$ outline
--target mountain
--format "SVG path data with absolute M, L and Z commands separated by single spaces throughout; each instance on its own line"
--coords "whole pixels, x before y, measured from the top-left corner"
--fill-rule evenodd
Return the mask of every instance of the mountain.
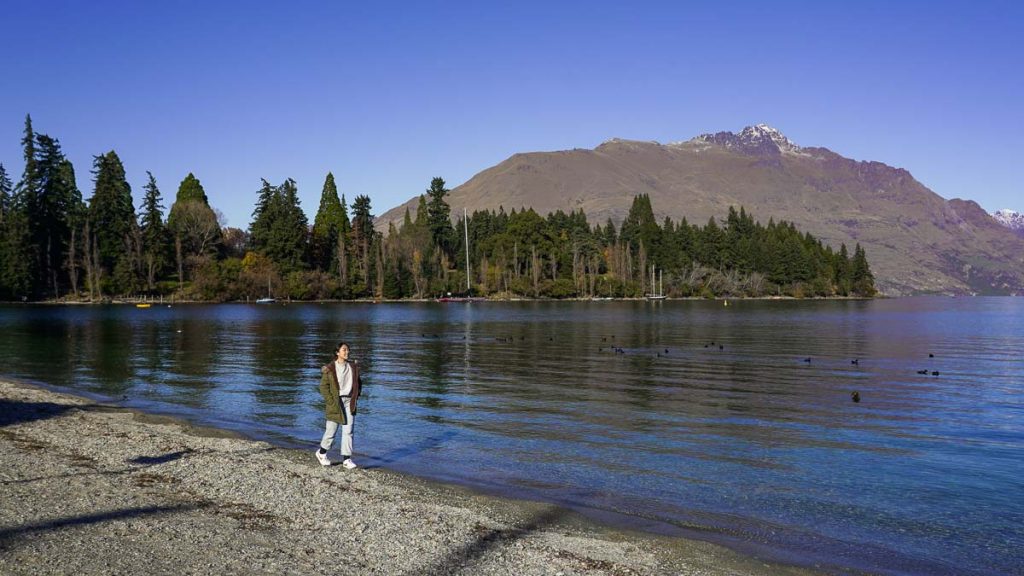
M 452 190 L 448 197 L 454 216 L 468 210 L 532 207 L 542 215 L 557 210 L 584 210 L 591 225 L 611 220 L 618 225 L 626 215 L 635 194 L 648 193 L 659 220 L 666 216 L 703 225 L 711 218 L 724 219 L 730 206 L 742 206 L 760 222 L 787 220 L 835 247 L 844 242 L 851 250 L 858 241 L 865 249 L 880 291 L 888 296 L 927 293 L 956 294 L 1007 294 L 1024 292 L 1024 240 L 995 220 L 973 200 L 945 200 L 914 179 L 908 171 L 878 162 L 852 160 L 822 147 L 799 147 L 771 126 L 760 124 L 735 133 L 719 132 L 669 144 L 611 139 L 592 149 L 516 154 Z M 376 223 L 384 231 L 390 221 L 399 226 L 406 209 L 415 215 L 417 197 L 383 214 Z
M 992 215 L 997 222 L 1013 231 L 1019 236 L 1024 237 L 1024 214 L 1010 209 L 1005 209 L 994 212 Z

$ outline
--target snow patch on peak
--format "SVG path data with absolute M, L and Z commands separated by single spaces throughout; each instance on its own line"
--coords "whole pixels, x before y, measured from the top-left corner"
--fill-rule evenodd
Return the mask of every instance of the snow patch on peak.
M 1019 234 L 1024 235 L 1024 214 L 1008 208 L 1006 209 L 999 210 L 991 214 L 993 218 L 1002 225 L 1015 231 Z
M 766 140 L 771 142 L 777 146 L 781 152 L 792 152 L 799 151 L 800 147 L 795 144 L 791 141 L 780 131 L 769 125 L 763 123 L 745 127 L 738 135 L 739 138 L 753 144 L 759 144 Z
M 748 126 L 743 129 L 740 134 L 759 134 L 768 135 L 774 138 L 778 138 L 786 140 L 785 136 L 777 129 L 765 123 L 760 123 L 752 126 Z
M 698 143 L 715 144 L 740 151 L 747 154 L 758 155 L 774 155 L 781 154 L 808 155 L 797 145 L 791 141 L 779 130 L 767 124 L 762 123 L 746 127 L 738 133 L 720 132 L 713 134 L 701 134 L 690 142 Z

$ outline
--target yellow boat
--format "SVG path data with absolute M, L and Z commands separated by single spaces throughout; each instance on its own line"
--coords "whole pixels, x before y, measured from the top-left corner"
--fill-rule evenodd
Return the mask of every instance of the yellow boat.
M 147 303 L 139 303 L 135 305 L 137 309 L 138 308 L 150 308 L 151 306 L 151 304 Z

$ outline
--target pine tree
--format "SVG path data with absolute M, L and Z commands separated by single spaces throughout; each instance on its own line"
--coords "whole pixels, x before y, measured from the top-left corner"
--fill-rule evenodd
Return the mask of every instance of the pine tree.
M 839 252 L 835 257 L 834 272 L 835 270 L 835 279 L 838 293 L 843 296 L 849 295 L 853 288 L 853 283 L 851 269 L 851 264 L 846 243 L 842 243 Z
M 623 222 L 619 233 L 621 241 L 627 246 L 632 255 L 636 256 L 638 267 L 636 271 L 641 279 L 642 286 L 646 286 L 647 278 L 647 268 L 648 262 L 660 266 L 663 259 L 662 240 L 662 232 L 655 219 L 651 202 L 647 193 L 635 196 L 629 212 Z M 642 247 L 643 257 L 640 257 Z
M 145 195 L 141 209 L 141 227 L 143 246 L 143 255 L 147 289 L 153 290 L 158 277 L 162 275 L 170 258 L 171 247 L 168 231 L 163 221 L 163 211 L 162 198 L 155 179 L 151 173 L 147 171 L 148 182 L 145 186 Z
M 256 206 L 252 215 L 252 219 L 249 229 L 249 239 L 251 247 L 255 250 L 263 250 L 266 244 L 269 233 L 269 226 L 270 220 L 266 217 L 275 193 L 275 189 L 266 179 L 261 179 L 261 187 L 259 191 Z
M 6 217 L 10 211 L 10 206 L 12 187 L 12 183 L 7 174 L 6 170 L 2 164 L 0 164 L 0 299 L 8 297 L 3 278 L 7 266 Z
M 672 244 L 677 253 L 676 259 L 681 269 L 691 265 L 694 258 L 694 236 L 695 236 L 693 228 L 684 216 L 681 222 L 677 225 L 674 239 L 672 240 Z
M 24 132 L 22 140 L 23 154 L 25 165 L 23 175 L 15 190 L 15 195 L 20 196 L 25 208 L 30 208 L 29 203 L 34 203 L 38 194 L 37 156 L 35 146 L 36 139 L 30 115 L 26 115 Z
M 414 218 L 410 210 L 406 210 L 405 219 L 402 226 L 398 231 L 400 238 L 398 251 L 403 261 L 403 273 L 407 276 L 404 281 L 408 286 L 403 287 L 404 294 L 422 297 L 428 292 L 428 283 L 432 278 L 432 263 L 435 249 L 427 225 L 427 209 L 425 195 L 421 194 L 418 200 L 418 206 Z
M 427 206 L 426 195 L 421 194 L 418 200 L 418 204 L 415 221 L 415 224 L 429 230 L 428 221 L 428 213 L 429 211 Z
M 864 296 L 873 296 L 877 293 L 874 283 L 874 277 L 870 270 L 864 249 L 857 243 L 855 247 L 854 255 L 851 264 L 851 273 L 854 293 Z
M 287 179 L 279 188 L 282 217 L 275 223 L 274 236 L 275 249 L 272 258 L 282 266 L 282 271 L 286 273 L 306 268 L 308 238 L 308 220 L 301 208 L 297 193 L 297 186 L 295 180 Z
M 9 212 L 10 207 L 12 188 L 12 183 L 3 164 L 0 164 L 0 226 L 2 226 L 5 216 Z
M 726 242 L 726 236 L 714 218 L 710 217 L 708 223 L 699 234 L 698 249 L 697 257 L 700 262 L 705 265 L 710 267 L 719 268 L 723 265 Z
M 382 297 L 389 299 L 399 299 L 405 295 L 405 278 L 403 273 L 404 265 L 404 260 L 399 252 L 401 239 L 394 223 L 390 221 L 387 236 L 382 238 L 381 245 L 382 258 L 385 264 L 382 291 Z M 411 224 L 411 216 L 407 208 L 404 219 Z
M 1 274 L 3 286 L 7 296 L 19 299 L 26 299 L 33 296 L 33 277 L 38 255 L 37 248 L 32 242 L 32 233 L 31 224 L 34 217 L 38 195 L 38 180 L 36 162 L 35 136 L 30 115 L 26 115 L 24 134 L 22 139 L 23 157 L 25 164 L 23 174 L 13 191 L 6 220 L 4 242 L 5 264 Z
M 610 217 L 608 218 L 603 231 L 603 242 L 608 246 L 614 245 L 618 240 L 618 234 L 615 226 Z
M 340 203 L 333 173 L 328 173 L 323 188 L 319 208 L 314 220 L 310 241 L 311 263 L 315 269 L 326 271 L 336 271 L 338 266 L 337 257 L 339 228 L 342 220 Z
M 359 288 L 365 293 L 371 293 L 373 279 L 370 275 L 371 251 L 374 236 L 373 217 L 371 210 L 371 202 L 369 196 L 360 195 L 355 198 L 353 206 L 352 235 L 354 247 L 358 250 L 358 258 L 361 284 Z
M 250 241 L 252 249 L 265 255 L 276 265 L 282 274 L 298 271 L 305 269 L 308 221 L 299 204 L 295 180 L 288 179 L 279 186 L 273 187 L 264 180 L 254 220 L 250 228 Z
M 35 212 L 30 222 L 31 237 L 40 259 L 34 265 L 37 272 L 34 282 L 36 294 L 57 297 L 68 284 L 67 252 L 78 224 L 77 217 L 81 210 L 82 198 L 76 184 L 73 166 L 64 156 L 57 140 L 44 134 L 36 134 L 37 198 L 35 202 Z
M 750 232 L 746 226 L 744 220 L 734 207 L 730 205 L 726 221 L 726 227 L 725 258 L 724 265 L 728 268 L 748 269 L 750 265 L 750 244 L 748 240 Z
M 433 243 L 450 257 L 452 256 L 452 228 L 450 212 L 450 207 L 444 199 L 449 190 L 445 188 L 445 182 L 441 177 L 436 177 L 431 180 L 430 188 L 425 192 L 428 198 L 426 202 L 427 210 L 427 222 Z
M 59 170 L 59 177 L 63 187 L 62 194 L 65 213 L 63 235 L 65 249 L 63 263 L 64 272 L 72 294 L 77 295 L 79 287 L 78 282 L 78 268 L 80 264 L 80 243 L 79 232 L 82 228 L 87 218 L 87 208 L 77 184 L 74 168 L 70 160 L 64 158 Z
M 339 234 L 344 235 L 351 232 L 352 225 L 349 216 L 347 203 L 344 194 L 342 194 L 340 206 L 341 206 L 339 229 Z
M 371 266 L 374 271 L 374 285 L 372 294 L 376 300 L 384 297 L 386 274 L 385 270 L 386 266 L 384 255 L 383 242 L 381 235 L 375 234 L 371 248 L 372 260 Z
M 200 181 L 190 172 L 183 180 L 180 184 L 176 198 L 176 202 L 189 202 L 191 201 L 200 202 L 205 205 L 209 206 L 208 198 Z
M 799 239 L 798 235 L 790 233 L 786 238 L 783 248 L 783 259 L 786 265 L 786 271 L 785 282 L 809 282 L 813 277 L 813 271 L 809 256 L 806 249 Z
M 346 198 L 343 193 L 341 197 L 340 210 L 340 220 L 338 230 L 338 241 L 336 255 L 339 279 L 339 285 L 343 296 L 349 295 L 349 273 L 352 249 L 350 240 L 351 234 L 351 224 L 348 213 Z
M 131 273 L 132 266 L 131 257 L 132 234 L 137 227 L 130 186 L 126 181 L 124 167 L 114 150 L 94 158 L 95 190 L 89 202 L 88 216 L 96 252 L 93 257 L 98 264 L 93 281 L 98 283 L 100 289 L 104 287 L 117 293 L 127 293 L 136 288 Z
M 4 267 L 0 273 L 0 285 L 5 298 L 24 300 L 31 296 L 32 286 L 32 270 L 31 266 L 34 256 L 31 250 L 31 238 L 27 213 L 18 201 L 16 194 L 12 207 L 5 220 L 3 229 L 4 233 L 3 243 Z
M 648 195 L 641 194 L 634 197 L 629 211 L 620 228 L 619 234 L 622 241 L 636 248 L 642 240 L 648 240 L 647 244 L 650 245 L 649 238 L 642 238 L 644 228 L 652 224 L 657 225 L 654 218 L 652 207 Z

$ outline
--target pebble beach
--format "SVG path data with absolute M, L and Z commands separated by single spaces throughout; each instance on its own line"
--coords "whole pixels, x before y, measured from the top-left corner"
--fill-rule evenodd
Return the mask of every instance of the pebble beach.
M 552 505 L 477 494 L 464 488 L 436 483 L 378 468 L 346 470 L 339 465 L 320 467 L 310 451 L 286 449 L 221 430 L 200 427 L 172 418 L 147 414 L 21 382 L 0 380 L 0 574 L 464 574 L 613 575 L 636 574 L 809 574 L 808 570 L 766 563 L 708 542 L 630 532 L 609 528 Z

